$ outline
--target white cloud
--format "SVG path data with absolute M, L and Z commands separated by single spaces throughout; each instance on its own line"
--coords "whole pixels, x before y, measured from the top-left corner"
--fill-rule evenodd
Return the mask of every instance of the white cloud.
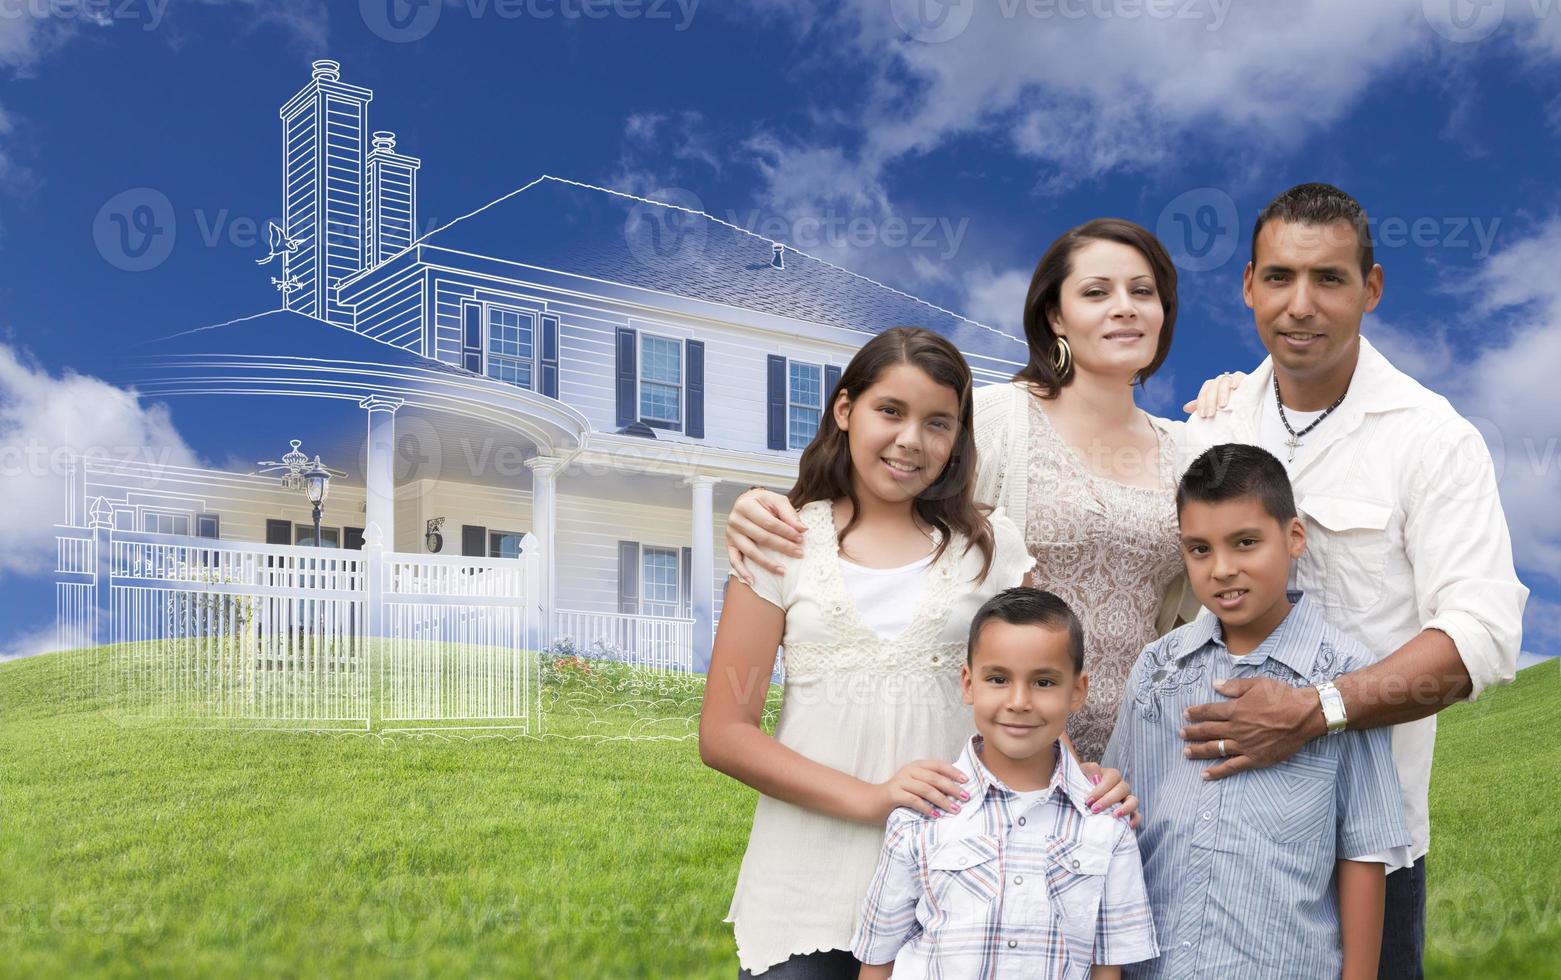
M 4 646 L 0 648 L 0 661 L 8 660 L 54 652 L 69 647 L 59 644 L 56 626 L 52 624 L 27 632 L 19 633 L 4 640 Z
M 973 319 L 999 329 L 1015 337 L 1023 337 L 1023 305 L 1032 275 L 1030 271 L 1018 269 L 997 272 L 983 265 L 964 277 L 964 301 L 960 312 Z
M 135 458 L 163 465 L 197 466 L 204 465 L 176 431 L 165 405 L 142 405 L 135 393 L 69 370 L 57 377 L 8 345 L 0 344 L 0 496 L 7 502 L 0 510 L 0 537 L 8 546 L 0 551 L 0 571 L 30 575 L 46 574 L 55 566 L 54 524 L 64 522 L 70 454 L 90 454 L 114 459 Z
M 1561 249 L 1560 216 L 1498 252 L 1476 270 L 1459 292 L 1470 306 L 1469 322 L 1455 328 L 1409 328 L 1378 321 L 1366 324 L 1364 333 L 1403 369 L 1445 396 L 1484 433 L 1498 468 L 1502 495 L 1519 567 L 1561 580 L 1561 472 L 1561 389 L 1554 374 L 1561 363 L 1561 281 L 1555 274 L 1555 257 Z

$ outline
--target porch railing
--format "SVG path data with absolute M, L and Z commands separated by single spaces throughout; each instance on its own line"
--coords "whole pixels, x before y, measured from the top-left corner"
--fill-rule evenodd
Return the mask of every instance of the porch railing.
M 557 610 L 555 617 L 555 648 L 566 642 L 584 653 L 596 651 L 638 666 L 689 672 L 693 671 L 693 619 L 568 610 Z

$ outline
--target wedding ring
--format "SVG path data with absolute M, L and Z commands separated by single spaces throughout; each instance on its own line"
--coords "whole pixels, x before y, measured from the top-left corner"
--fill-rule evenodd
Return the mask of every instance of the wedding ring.
M 1225 739 L 1220 739 L 1217 744 L 1219 755 L 1222 757 L 1227 757 L 1226 744 Z

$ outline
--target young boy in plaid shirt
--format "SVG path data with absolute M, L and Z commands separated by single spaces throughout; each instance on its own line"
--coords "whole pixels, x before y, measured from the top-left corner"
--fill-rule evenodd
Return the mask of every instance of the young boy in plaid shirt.
M 1083 706 L 1087 692 L 1081 623 L 1065 603 L 1052 593 L 1021 586 L 993 596 L 973 617 L 961 680 L 965 702 L 973 706 L 976 731 L 956 766 L 974 777 L 970 802 L 955 812 L 927 816 L 903 807 L 890 814 L 882 853 L 851 943 L 864 978 L 970 977 L 997 978 L 1116 978 L 1122 965 L 1158 955 L 1135 833 L 1116 813 L 1093 813 L 1086 802 L 1092 787 L 1061 737 L 1069 714 Z

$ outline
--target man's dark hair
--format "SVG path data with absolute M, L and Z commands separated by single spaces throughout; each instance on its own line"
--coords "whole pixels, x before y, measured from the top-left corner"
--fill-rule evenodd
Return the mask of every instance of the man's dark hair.
M 1051 629 L 1067 631 L 1071 658 L 1075 673 L 1082 672 L 1084 660 L 1084 636 L 1082 623 L 1063 599 L 1048 591 L 1022 586 L 1005 590 L 988 599 L 975 614 L 971 624 L 967 645 L 967 665 L 973 662 L 973 656 L 982 628 L 987 622 L 995 619 L 1013 625 L 1036 625 Z
M 1228 443 L 1215 446 L 1201 454 L 1191 465 L 1181 479 L 1176 494 L 1178 515 L 1189 501 L 1216 503 L 1245 498 L 1256 498 L 1268 514 L 1285 527 L 1297 514 L 1291 483 L 1283 466 L 1273 455 L 1261 448 L 1249 445 Z
M 1342 221 L 1352 225 L 1359 242 L 1359 260 L 1363 281 L 1374 267 L 1374 254 L 1368 218 L 1359 202 L 1342 190 L 1329 184 L 1314 182 L 1298 185 L 1285 191 L 1269 202 L 1257 217 L 1252 234 L 1252 262 L 1255 270 L 1258 238 L 1265 224 L 1272 220 L 1311 226 L 1327 226 Z

